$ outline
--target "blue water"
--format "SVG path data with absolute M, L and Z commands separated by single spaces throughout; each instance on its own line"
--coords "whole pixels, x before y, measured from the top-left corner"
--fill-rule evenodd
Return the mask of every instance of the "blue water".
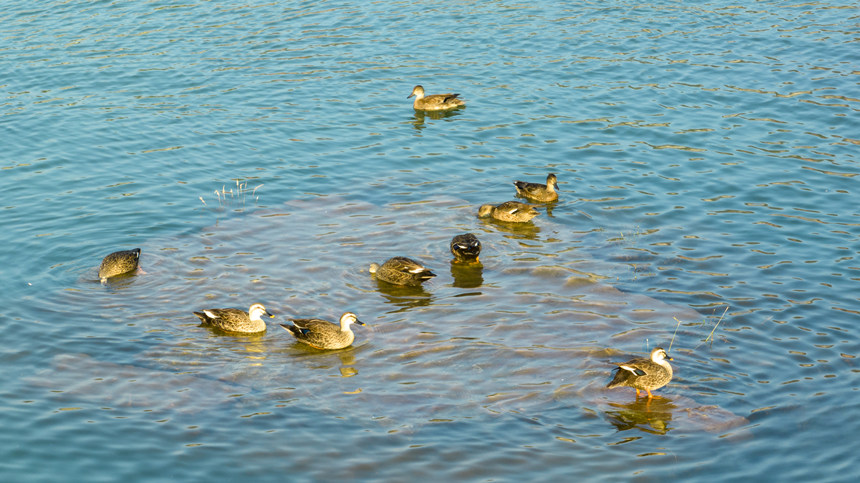
M 860 222 L 857 22 L 860 8 L 849 2 L 370 2 L 204 3 L 74 2 L 8 3 L 0 12 L 0 188 L 2 306 L 0 476 L 3 481 L 230 480 L 438 480 L 739 481 L 851 481 L 857 423 Z M 336 318 L 349 309 L 367 323 L 350 349 L 325 353 L 298 346 L 276 323 L 260 336 L 231 336 L 201 327 L 191 312 L 206 307 L 246 307 L 261 301 L 284 322 L 294 316 Z M 613 363 L 670 343 L 676 378 L 652 401 L 636 400 L 631 389 L 606 389 Z M 550 171 L 558 174 L 561 198 L 527 226 L 513 227 L 476 219 L 477 206 L 514 199 L 513 180 L 543 181 Z M 366 267 L 396 254 L 419 258 L 439 275 L 420 290 L 394 290 L 373 280 Z M 110 251 L 141 247 L 144 273 L 102 286 L 96 279 L 97 264 Z M 415 112 L 406 97 L 417 83 L 430 93 L 459 92 L 468 107 L 443 116 Z M 482 268 L 468 271 L 449 263 L 448 240 L 469 230 L 483 241 Z

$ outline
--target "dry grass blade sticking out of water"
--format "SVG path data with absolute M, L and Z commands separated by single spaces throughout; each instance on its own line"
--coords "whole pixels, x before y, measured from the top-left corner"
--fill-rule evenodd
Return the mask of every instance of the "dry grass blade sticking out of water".
M 713 341 L 712 337 L 717 328 L 727 312 L 729 306 L 727 305 L 723 313 L 720 317 L 709 335 L 705 340 L 704 343 L 706 343 L 710 340 Z
M 714 342 L 712 338 L 717 328 L 723 319 L 727 312 L 730 306 L 726 305 L 724 311 L 708 336 L 702 343 Z M 676 317 L 672 317 L 677 321 L 676 327 L 671 340 L 668 351 L 671 355 L 671 349 L 678 329 L 682 321 Z M 703 344 L 698 344 L 694 350 L 701 346 Z M 705 324 L 704 320 L 701 325 Z
M 714 335 L 716 331 L 726 314 L 730 306 L 726 305 L 724 310 L 709 334 L 701 343 L 696 346 L 693 350 L 698 349 L 702 345 L 710 342 L 712 344 L 714 339 Z M 705 321 L 704 321 L 699 325 L 705 325 Z M 714 315 L 709 317 L 715 317 Z
M 260 197 L 256 195 L 256 191 L 264 185 L 262 183 L 251 189 L 248 188 L 248 183 L 237 178 L 235 192 L 233 188 L 226 190 L 226 185 L 222 185 L 221 190 L 214 191 L 219 203 L 219 208 L 224 209 L 236 203 L 241 203 L 240 211 L 244 210 L 246 197 L 250 192 L 250 196 L 254 197 L 254 203 L 257 204 Z M 206 206 L 208 206 L 203 197 L 199 196 L 200 201 Z
M 681 322 L 677 317 L 673 317 L 678 323 L 676 324 L 676 328 L 674 332 L 668 348 L 668 353 L 671 354 L 672 345 L 673 345 L 676 334 Z

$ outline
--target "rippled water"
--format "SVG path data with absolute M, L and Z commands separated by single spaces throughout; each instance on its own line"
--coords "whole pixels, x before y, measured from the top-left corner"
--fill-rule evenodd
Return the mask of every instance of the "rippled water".
M 142 2 L 66 2 L 8 5 L 0 14 L 0 124 L 3 134 L 0 274 L 3 278 L 0 473 L 4 480 L 230 479 L 283 480 L 367 479 L 595 481 L 690 479 L 849 480 L 856 437 L 858 281 L 858 87 L 857 6 L 848 2 L 779 3 L 543 2 L 321 2 L 245 4 Z M 263 302 L 283 322 L 294 316 L 337 317 L 348 309 L 367 322 L 349 349 L 324 353 L 299 346 L 275 323 L 261 336 L 235 336 L 200 327 L 192 310 Z M 671 344 L 676 378 L 650 403 L 626 389 L 606 390 L 613 362 Z M 477 205 L 514 198 L 513 179 L 540 181 L 557 172 L 562 195 L 530 224 L 517 227 L 476 219 Z M 396 254 L 419 258 L 439 275 L 420 289 L 396 289 L 373 280 L 366 267 Z M 98 263 L 110 251 L 141 246 L 144 273 L 102 285 L 95 280 Z M 468 107 L 442 116 L 416 113 L 406 97 L 418 82 L 431 92 L 460 92 Z M 452 266 L 447 244 L 454 233 L 476 232 L 484 246 L 479 267 Z

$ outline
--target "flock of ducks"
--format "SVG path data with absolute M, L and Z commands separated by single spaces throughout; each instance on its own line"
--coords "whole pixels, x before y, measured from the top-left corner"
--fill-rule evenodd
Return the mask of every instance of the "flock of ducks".
M 333 350 L 346 348 L 354 342 L 355 336 L 351 328 L 352 324 L 365 325 L 353 312 L 345 312 L 337 323 L 317 318 L 291 320 L 292 324 L 279 324 L 299 342 L 319 350 Z M 634 359 L 617 365 L 615 375 L 607 387 L 633 387 L 638 399 L 641 390 L 647 393 L 649 400 L 654 397 L 651 391 L 661 388 L 671 381 L 674 372 L 668 361 L 672 359 L 664 349 L 658 347 L 653 350 L 648 359 Z M 275 318 L 261 303 L 254 303 L 247 312 L 235 308 L 205 309 L 194 313 L 203 325 L 229 332 L 246 334 L 259 333 L 266 330 L 266 324 L 262 317 Z M 403 256 L 396 256 L 379 265 L 373 262 L 368 269 L 377 279 L 390 284 L 416 287 L 437 275 L 417 261 Z M 486 204 L 479 206 L 478 215 L 509 223 L 526 223 L 539 214 L 537 205 L 515 201 L 507 201 L 498 205 Z M 115 252 L 104 257 L 99 269 L 99 278 L 103 284 L 111 277 L 133 273 L 139 270 L 140 248 Z M 417 110 L 435 111 L 455 109 L 465 106 L 458 94 L 425 95 L 423 86 L 414 87 L 408 98 L 415 96 L 413 107 Z M 513 181 L 518 195 L 541 204 L 558 200 L 557 175 L 549 173 L 545 184 L 520 181 Z M 455 235 L 449 244 L 456 263 L 478 263 L 482 245 L 473 233 Z

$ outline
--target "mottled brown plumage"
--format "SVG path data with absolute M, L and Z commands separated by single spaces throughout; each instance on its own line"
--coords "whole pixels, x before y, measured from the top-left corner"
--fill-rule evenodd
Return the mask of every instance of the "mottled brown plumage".
M 406 257 L 397 256 L 390 259 L 385 262 L 380 266 L 372 262 L 369 272 L 376 274 L 377 279 L 390 283 L 398 285 L 416 286 L 436 275 L 434 273 L 416 261 Z
M 139 267 L 140 248 L 136 248 L 132 250 L 118 251 L 105 256 L 100 265 L 98 275 L 102 283 L 106 282 L 108 278 L 134 271 Z
M 432 111 L 436 111 L 454 109 L 465 105 L 464 101 L 458 98 L 459 94 L 455 93 L 438 94 L 425 96 L 424 89 L 420 84 L 413 88 L 412 92 L 406 99 L 415 96 L 413 104 L 413 108 L 417 110 Z
M 450 246 L 450 250 L 457 261 L 464 262 L 475 262 L 479 261 L 479 256 L 481 249 L 481 244 L 477 237 L 472 232 L 453 236 Z
M 489 204 L 482 205 L 479 209 L 478 216 L 483 217 L 489 216 L 499 221 L 512 222 L 528 222 L 540 213 L 534 209 L 534 205 L 523 203 L 516 201 L 508 201 L 496 206 Z
M 649 359 L 641 358 L 632 360 L 618 365 L 614 378 L 606 387 L 611 388 L 624 386 L 633 387 L 636 391 L 636 395 L 638 398 L 640 389 L 646 391 L 649 399 L 655 397 L 651 392 L 668 384 L 673 376 L 673 369 L 667 360 L 673 360 L 662 347 L 658 347 L 652 350 Z
M 558 195 L 556 191 L 558 189 L 557 178 L 555 174 L 550 173 L 547 177 L 546 184 L 535 183 L 519 181 L 513 181 L 518 194 L 533 200 L 541 202 L 550 202 L 558 199 Z
M 205 325 L 230 332 L 247 333 L 256 333 L 266 331 L 266 325 L 260 316 L 265 315 L 273 319 L 274 316 L 267 311 L 263 304 L 256 303 L 251 305 L 248 312 L 240 309 L 233 308 L 211 309 L 205 309 L 200 312 L 193 312 L 201 321 Z
M 355 336 L 350 327 L 352 323 L 364 325 L 354 313 L 346 312 L 341 316 L 339 325 L 322 319 L 292 319 L 293 325 L 279 324 L 300 342 L 318 349 L 341 349 L 347 347 L 353 343 Z

